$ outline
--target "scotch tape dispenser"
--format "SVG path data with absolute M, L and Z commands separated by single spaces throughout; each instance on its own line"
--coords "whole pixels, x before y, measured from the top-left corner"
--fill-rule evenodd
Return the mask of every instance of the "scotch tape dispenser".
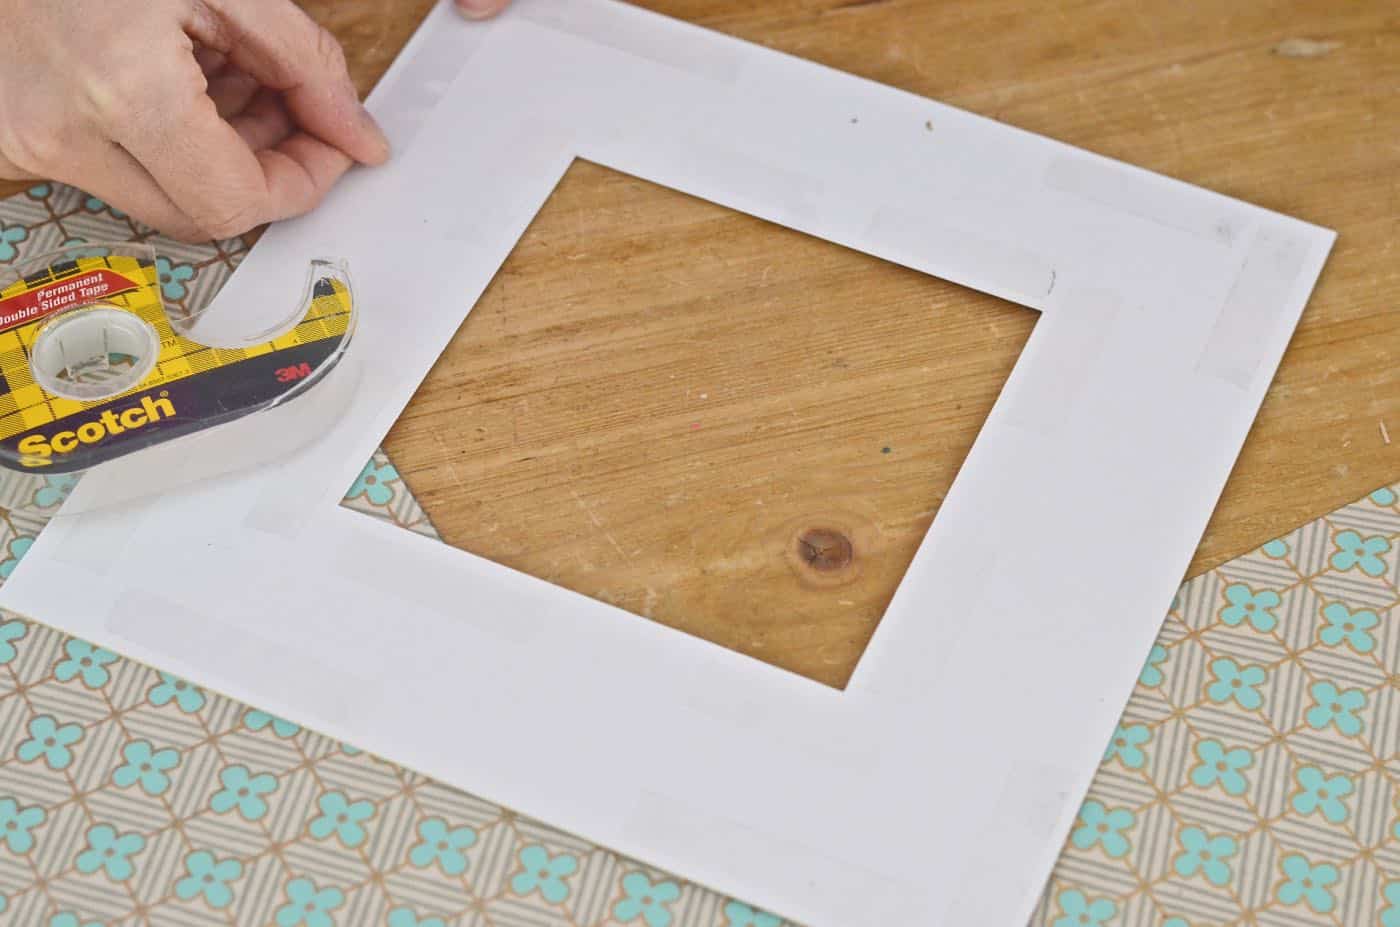
M 347 377 L 332 376 L 351 343 L 356 320 L 351 284 L 343 262 L 312 260 L 304 293 L 270 326 L 267 312 L 251 313 L 241 325 L 235 307 L 223 306 L 215 319 L 208 311 L 187 312 L 165 304 L 153 247 L 131 243 L 73 245 L 0 270 L 0 467 L 50 477 L 111 468 L 121 460 L 121 487 L 90 495 L 94 504 L 82 503 L 80 492 L 64 506 L 63 514 L 125 501 L 239 469 L 285 458 L 317 435 L 315 426 L 263 428 L 255 445 L 217 456 L 168 453 L 140 457 L 158 446 L 195 440 L 197 436 L 289 405 L 300 405 L 313 422 L 342 410 L 354 388 Z M 180 462 L 202 457 L 204 463 L 187 466 Z

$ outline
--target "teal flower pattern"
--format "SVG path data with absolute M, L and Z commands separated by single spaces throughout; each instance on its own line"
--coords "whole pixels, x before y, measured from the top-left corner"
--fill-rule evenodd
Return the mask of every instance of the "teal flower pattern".
M 531 845 L 522 849 L 517 856 L 523 870 L 514 876 L 511 882 L 511 889 L 516 895 L 527 896 L 536 891 L 549 903 L 558 904 L 567 899 L 570 890 L 566 879 L 578 870 L 578 861 L 576 857 L 568 853 L 552 856 L 542 845 Z
M 8 557 L 0 562 L 0 580 L 8 579 L 24 556 L 32 546 L 35 538 L 24 536 L 18 536 L 11 539 L 7 545 Z
M 1207 686 L 1206 693 L 1212 702 L 1222 704 L 1233 701 L 1247 710 L 1257 710 L 1263 703 L 1263 697 L 1257 687 L 1266 682 L 1267 674 L 1262 667 L 1254 665 L 1242 666 L 1231 658 L 1218 658 L 1209 665 L 1215 680 Z
M 1332 726 L 1345 736 L 1354 737 L 1363 731 L 1363 722 L 1357 713 L 1366 707 L 1367 699 L 1363 689 L 1353 688 L 1342 691 L 1330 682 L 1318 682 L 1309 687 L 1313 703 L 1305 714 L 1305 720 L 1310 727 L 1319 730 Z
M 1329 822 L 1340 823 L 1346 820 L 1349 814 L 1349 809 L 1343 800 L 1354 792 L 1354 784 L 1345 776 L 1340 774 L 1329 777 L 1315 766 L 1303 766 L 1295 773 L 1299 791 L 1292 796 L 1291 806 L 1301 815 L 1320 813 Z
M 1220 620 L 1228 626 L 1235 627 L 1247 621 L 1256 631 L 1270 632 L 1278 625 L 1278 619 L 1273 610 L 1281 604 L 1281 599 L 1277 592 L 1270 590 L 1255 591 L 1243 583 L 1235 583 L 1225 587 L 1224 594 L 1228 604 L 1220 613 Z
M 1079 825 L 1070 836 L 1072 844 L 1081 849 L 1089 849 L 1098 845 L 1110 858 L 1120 858 L 1126 855 L 1130 848 L 1130 840 L 1123 834 L 1135 824 L 1135 816 L 1132 811 L 1126 808 L 1109 809 L 1099 801 L 1090 799 L 1083 804 L 1079 817 Z
M 187 714 L 197 713 L 204 706 L 206 699 L 203 691 L 184 680 L 165 672 L 159 672 L 160 682 L 149 691 L 147 698 L 152 706 L 161 707 L 169 704 L 173 701 L 181 711 Z
M 244 716 L 244 724 L 248 729 L 256 732 L 261 731 L 269 727 L 278 738 L 289 739 L 300 732 L 300 726 L 257 709 L 249 709 Z
M 62 912 L 55 914 L 49 922 L 48 927 L 105 927 L 99 922 L 94 920 L 82 921 L 77 914 L 70 911 L 71 912 Z
M 1341 602 L 1333 602 L 1325 607 L 1322 613 L 1328 624 L 1319 630 L 1319 638 L 1323 644 L 1334 647 L 1344 644 L 1359 654 L 1368 654 L 1375 650 L 1376 640 L 1369 631 L 1379 625 L 1379 617 L 1374 611 L 1367 609 L 1350 610 Z
M 654 882 L 641 872 L 632 872 L 623 878 L 622 885 L 625 897 L 614 905 L 613 917 L 626 925 L 641 919 L 649 927 L 669 927 L 674 917 L 668 905 L 680 897 L 680 889 L 676 883 L 664 879 Z
M 1174 860 L 1174 870 L 1184 878 L 1189 878 L 1199 873 L 1215 886 L 1223 886 L 1231 880 L 1232 871 L 1228 861 L 1238 853 L 1238 845 L 1234 838 L 1227 835 L 1210 836 L 1202 828 L 1188 827 L 1180 831 L 1179 838 L 1183 850 Z
M 1326 914 L 1334 909 L 1336 900 L 1329 886 L 1338 882 L 1340 875 L 1336 867 L 1330 864 L 1311 865 L 1303 855 L 1295 853 L 1285 857 L 1281 863 L 1285 878 L 1278 886 L 1276 897 L 1283 904 L 1292 906 L 1304 901 L 1314 912 Z
M 1167 649 L 1158 643 L 1152 647 L 1139 677 L 1139 684 L 1145 687 L 1153 688 L 1161 685 L 1164 680 L 1164 675 L 1160 667 L 1166 662 L 1168 655 Z
M 218 910 L 226 908 L 233 902 L 233 891 L 229 884 L 237 881 L 243 875 L 243 865 L 239 860 L 230 858 L 219 860 L 210 852 L 201 850 L 191 853 L 185 857 L 186 876 L 177 882 L 175 888 L 175 895 L 186 902 L 200 897 L 212 908 Z
M 76 474 L 65 474 L 44 477 L 44 485 L 36 490 L 34 497 L 34 504 L 41 508 L 55 507 L 65 501 L 72 490 L 77 484 L 80 477 Z
M 319 889 L 310 879 L 300 878 L 288 882 L 285 889 L 288 902 L 277 910 L 275 921 L 277 927 L 333 927 L 334 921 L 331 912 L 342 905 L 345 900 L 344 892 L 335 888 Z
M 186 264 L 174 264 L 165 257 L 158 257 L 156 262 L 159 281 L 163 295 L 168 301 L 182 301 L 189 293 L 185 284 L 195 276 L 195 268 Z
M 387 927 L 445 927 L 444 921 L 436 917 L 427 917 L 420 919 L 410 907 L 402 906 L 390 911 L 387 921 Z
M 234 765 L 222 769 L 219 775 L 223 788 L 213 795 L 210 804 L 212 810 L 220 814 L 236 810 L 240 816 L 249 821 L 257 821 L 267 813 L 268 806 L 263 796 L 269 795 L 277 789 L 276 777 L 266 773 L 253 775 L 247 767 L 242 765 Z
M 76 857 L 75 864 L 79 872 L 90 874 L 102 871 L 111 880 L 120 882 L 130 878 L 135 870 L 131 859 L 145 848 L 145 839 L 138 832 L 119 833 L 112 825 L 100 824 L 90 828 L 86 833 L 87 847 Z
M 418 831 L 421 841 L 410 849 L 409 860 L 417 868 L 428 868 L 436 864 L 445 874 L 456 876 L 466 871 L 468 863 L 465 851 L 477 843 L 477 832 L 471 827 L 450 828 L 444 819 L 433 817 L 419 822 Z
M 1357 531 L 1347 530 L 1338 533 L 1333 541 L 1337 550 L 1331 557 L 1331 565 L 1336 569 L 1342 571 L 1356 569 L 1371 577 L 1383 576 L 1387 568 L 1383 556 L 1390 551 L 1391 547 L 1389 540 L 1382 536 L 1371 536 L 1363 538 Z
M 1120 725 L 1116 730 L 1104 755 L 1104 763 L 1115 759 L 1128 769 L 1141 769 L 1145 763 L 1145 755 L 1141 747 L 1151 739 L 1151 732 L 1145 725 L 1138 724 L 1127 727 Z
M 365 466 L 345 497 L 350 500 L 365 498 L 373 505 L 386 506 L 393 496 L 392 484 L 400 478 L 396 468 L 391 464 L 379 464 L 372 458 Z
M 127 218 L 125 213 L 111 206 L 102 200 L 95 196 L 88 196 L 84 202 L 84 209 L 91 213 L 100 213 L 107 210 L 114 218 L 121 219 Z
M 0 221 L 0 262 L 9 262 L 14 260 L 18 254 L 17 245 L 28 238 L 28 230 L 21 226 L 7 226 Z
M 125 744 L 122 754 L 126 762 L 113 771 L 112 782 L 121 789 L 138 784 L 147 795 L 156 796 L 164 794 L 170 788 L 170 780 L 166 773 L 180 763 L 179 751 L 170 748 L 155 750 L 149 741 L 141 740 Z
M 20 761 L 28 763 L 42 759 L 49 768 L 55 770 L 65 770 L 73 761 L 72 746 L 83 738 L 83 727 L 74 723 L 60 725 L 53 716 L 43 715 L 30 720 L 27 729 L 30 737 L 18 746 L 16 755 Z
M 363 824 L 375 814 L 375 806 L 371 802 L 363 800 L 351 802 L 344 792 L 332 791 L 321 796 L 317 802 L 321 813 L 311 821 L 308 828 L 311 835 L 317 839 L 324 840 L 334 835 L 341 843 L 350 848 L 354 848 L 363 844 L 368 834 Z
M 1287 542 L 1281 539 L 1274 539 L 1263 545 L 1261 549 L 1266 556 L 1275 559 L 1284 559 L 1290 552 L 1290 548 Z
M 1381 915 L 1381 921 L 1382 927 L 1400 927 L 1400 880 L 1396 880 L 1385 885 L 1382 894 L 1388 905 Z
M 13 798 L 0 799 L 0 841 L 12 854 L 21 855 L 29 853 L 36 843 L 32 831 L 46 820 L 47 815 L 42 806 L 22 806 Z
M 770 913 L 756 909 L 742 902 L 730 900 L 724 907 L 724 912 L 727 922 L 724 927 L 784 927 L 783 922 L 779 917 Z
M 1090 899 L 1082 892 L 1076 889 L 1069 889 L 1060 893 L 1056 900 L 1061 914 L 1053 923 L 1053 927 L 1105 927 L 1117 912 L 1117 906 L 1112 900 L 1104 898 Z
M 1377 505 L 1385 507 L 1391 506 L 1395 506 L 1400 499 L 1394 490 L 1388 487 L 1384 487 L 1373 492 L 1367 497 Z
M 17 650 L 14 644 L 23 638 L 27 632 L 27 626 L 25 622 L 18 620 L 5 620 L 0 623 L 0 665 L 9 663 L 17 657 Z
M 106 667 L 118 659 L 116 654 L 77 639 L 71 639 L 63 646 L 67 657 L 55 666 L 55 678 L 63 683 L 79 677 L 86 688 L 96 689 L 106 685 L 110 678 L 110 674 Z
M 1243 771 L 1253 766 L 1255 757 L 1249 750 L 1242 748 L 1226 749 L 1219 740 L 1207 739 L 1199 742 L 1194 749 L 1199 762 L 1191 771 L 1190 778 L 1192 783 L 1201 788 L 1209 788 L 1217 784 L 1228 794 L 1234 796 L 1242 795 L 1247 791 L 1248 783 Z

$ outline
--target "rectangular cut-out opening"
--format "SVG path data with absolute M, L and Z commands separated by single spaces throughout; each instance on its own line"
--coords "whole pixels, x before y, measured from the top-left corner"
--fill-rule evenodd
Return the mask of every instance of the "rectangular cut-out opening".
M 575 161 L 389 434 L 383 447 L 446 543 L 830 686 L 844 688 L 1035 324 L 1033 311 L 582 160 Z

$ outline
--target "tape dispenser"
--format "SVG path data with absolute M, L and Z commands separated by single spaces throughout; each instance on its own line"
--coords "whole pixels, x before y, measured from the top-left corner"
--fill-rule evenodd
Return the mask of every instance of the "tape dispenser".
M 197 436 L 250 416 L 263 416 L 309 394 L 350 392 L 323 388 L 350 345 L 356 322 L 354 298 L 344 264 L 330 260 L 312 260 L 304 294 L 289 314 L 269 326 L 264 312 L 256 330 L 244 332 L 226 305 L 215 320 L 208 312 L 187 312 L 166 304 L 155 250 L 147 244 L 83 244 L 64 248 L 0 270 L 0 467 L 50 477 L 106 469 L 123 460 L 125 490 L 95 494 L 106 505 L 209 477 L 211 466 L 184 467 L 186 445 Z M 263 428 L 257 446 L 244 453 L 218 454 L 221 473 L 283 457 L 315 436 L 316 428 Z M 153 456 L 153 448 L 181 441 L 181 446 Z M 319 408 L 316 415 L 334 414 L 335 409 Z M 62 512 L 73 514 L 75 497 Z M 321 407 L 336 397 L 322 395 Z

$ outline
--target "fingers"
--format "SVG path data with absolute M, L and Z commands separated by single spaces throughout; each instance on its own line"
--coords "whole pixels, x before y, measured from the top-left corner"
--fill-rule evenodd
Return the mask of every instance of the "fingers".
M 237 68 L 229 65 L 226 54 L 197 42 L 193 46 L 193 55 L 207 81 L 207 93 L 214 100 L 220 116 L 227 119 L 244 111 L 260 88 L 260 84 L 256 79 Z
M 504 9 L 508 4 L 510 0 L 456 0 L 456 5 L 459 11 L 469 19 L 484 19 L 495 15 Z
M 287 137 L 289 122 L 275 104 L 264 98 L 234 125 L 220 117 L 214 102 L 203 92 L 187 92 L 148 110 L 147 118 L 137 123 L 121 123 L 112 127 L 118 141 L 145 167 L 176 207 L 210 238 L 230 238 L 263 223 L 296 216 L 313 208 L 352 164 L 350 157 L 334 146 L 303 132 Z
M 140 221 L 175 237 L 193 241 L 232 237 L 264 223 L 298 215 L 312 209 L 355 162 L 378 163 L 388 157 L 387 141 L 359 102 L 338 43 L 287 0 L 190 0 L 190 18 L 176 26 L 179 42 L 152 42 L 135 67 L 104 69 L 89 83 L 91 142 L 67 147 L 47 171 L 60 180 L 80 185 Z M 0 176 L 33 176 L 0 159 Z
M 287 218 L 305 213 L 316 206 L 353 163 L 343 152 L 306 133 L 296 133 L 272 148 L 257 153 L 257 158 L 265 174 L 270 201 L 279 210 L 271 219 Z
M 226 56 L 221 52 L 198 43 L 196 43 L 193 52 L 196 59 L 205 75 L 211 77 L 221 71 L 226 66 Z
M 248 147 L 255 152 L 275 147 L 289 138 L 295 132 L 295 126 L 281 99 L 275 92 L 263 91 L 255 96 L 241 111 L 226 118 Z
M 148 99 L 139 117 L 109 119 L 105 126 L 112 138 L 138 160 L 181 212 L 212 239 L 241 233 L 263 221 L 265 189 L 257 159 L 234 128 L 219 116 L 214 101 L 206 94 L 192 58 L 148 61 L 149 74 L 160 74 L 160 80 L 148 84 Z
M 261 87 L 256 79 L 236 68 L 227 68 L 222 71 L 209 77 L 207 93 L 214 102 L 220 116 L 228 119 L 244 111 L 250 104 Z
M 389 143 L 361 102 L 349 76 L 342 49 L 337 41 L 288 0 L 203 0 L 187 27 L 195 39 L 227 54 L 229 62 L 267 87 L 283 93 L 291 117 L 305 132 L 364 164 L 380 164 L 389 158 Z

